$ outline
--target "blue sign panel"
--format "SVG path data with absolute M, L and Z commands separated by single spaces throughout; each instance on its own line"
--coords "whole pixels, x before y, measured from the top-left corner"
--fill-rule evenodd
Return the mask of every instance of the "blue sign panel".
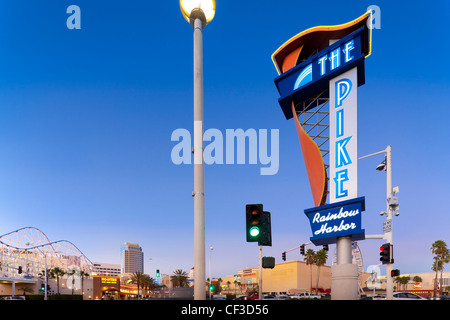
M 327 89 L 329 84 L 329 80 L 357 66 L 358 68 L 358 86 L 363 85 L 365 81 L 364 74 L 364 61 L 365 57 L 364 46 L 364 26 L 349 35 L 339 40 L 281 75 L 275 79 L 275 83 L 280 94 L 279 103 L 287 119 L 293 118 L 291 107 L 292 102 L 296 103 L 307 100 Z
M 361 240 L 365 240 L 365 231 L 361 229 L 362 223 L 361 215 L 365 208 L 365 198 L 363 197 L 353 199 L 304 210 L 305 213 L 309 219 L 311 226 L 313 236 L 309 239 L 316 245 L 322 245 L 336 243 L 337 237 L 351 236 L 353 241 Z

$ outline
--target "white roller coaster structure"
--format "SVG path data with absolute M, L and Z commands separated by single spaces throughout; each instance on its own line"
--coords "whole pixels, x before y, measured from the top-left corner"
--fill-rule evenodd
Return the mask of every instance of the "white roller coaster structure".
M 65 271 L 76 268 L 90 274 L 93 269 L 93 264 L 72 242 L 65 240 L 60 240 L 51 242 L 44 232 L 34 227 L 25 227 L 0 236 L 0 278 L 42 278 L 46 263 L 48 269 L 58 267 Z M 22 269 L 19 274 L 19 267 Z

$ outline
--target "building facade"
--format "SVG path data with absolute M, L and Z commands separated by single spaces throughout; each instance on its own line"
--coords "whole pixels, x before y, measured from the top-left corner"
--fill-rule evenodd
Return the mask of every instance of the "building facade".
M 121 261 L 121 273 L 127 273 L 144 272 L 144 254 L 141 247 L 136 243 L 126 242 L 121 248 L 121 255 L 120 253 Z
M 92 275 L 95 276 L 110 276 L 117 277 L 119 276 L 121 272 L 121 268 L 120 264 L 112 264 L 106 263 L 94 262 L 93 264 L 93 268 Z

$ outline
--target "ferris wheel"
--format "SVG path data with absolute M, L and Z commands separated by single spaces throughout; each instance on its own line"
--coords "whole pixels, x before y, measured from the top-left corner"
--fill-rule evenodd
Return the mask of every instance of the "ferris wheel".
M 358 274 L 358 278 L 359 288 L 361 288 L 362 282 L 363 281 L 362 276 L 364 272 L 363 258 L 362 255 L 361 251 L 357 243 L 358 242 L 352 242 L 352 263 L 356 265 L 357 265 Z M 332 265 L 336 265 L 337 263 L 337 259 L 336 248 L 335 248 L 333 256 Z

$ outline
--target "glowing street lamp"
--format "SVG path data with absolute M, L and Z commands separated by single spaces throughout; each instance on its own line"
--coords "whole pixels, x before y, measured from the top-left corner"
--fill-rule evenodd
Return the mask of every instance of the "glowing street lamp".
M 189 23 L 193 24 L 196 18 L 198 18 L 201 16 L 205 18 L 199 18 L 204 20 L 204 24 L 202 28 L 207 24 L 213 20 L 215 13 L 215 0 L 180 0 L 180 6 L 182 13 L 184 17 Z
M 214 18 L 215 12 L 215 0 L 180 0 L 180 5 L 181 11 L 184 17 L 191 25 L 194 29 L 194 133 L 194 192 L 193 190 L 194 203 L 194 300 L 205 300 L 205 284 L 206 280 L 205 273 L 205 206 L 204 183 L 203 142 L 203 50 L 202 29 Z

